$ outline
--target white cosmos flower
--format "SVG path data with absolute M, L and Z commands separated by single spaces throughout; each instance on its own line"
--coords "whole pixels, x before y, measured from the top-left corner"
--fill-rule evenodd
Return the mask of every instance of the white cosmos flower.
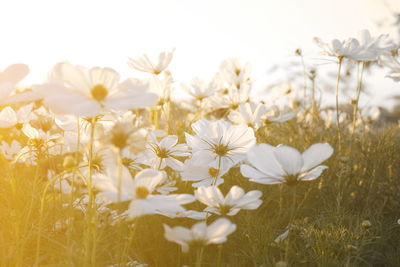
M 165 137 L 158 141 L 154 133 L 149 134 L 149 142 L 147 145 L 147 149 L 144 153 L 147 161 L 145 164 L 155 169 L 164 169 L 167 165 L 173 169 L 178 171 L 182 169 L 183 163 L 174 157 L 185 157 L 190 155 L 187 145 L 183 144 L 178 144 L 178 137 L 174 135 L 170 135 Z
M 154 194 L 158 186 L 160 186 L 167 178 L 165 172 L 161 172 L 153 169 L 145 169 L 136 174 L 135 178 L 133 180 L 128 170 L 124 167 L 122 167 L 122 173 L 119 181 L 117 174 L 117 166 L 112 165 L 107 167 L 106 174 L 99 173 L 94 175 L 93 180 L 96 187 L 102 191 L 99 193 L 99 197 L 109 202 L 130 201 L 129 207 L 126 212 L 130 218 L 134 218 L 149 214 L 158 214 L 167 215 L 183 212 L 186 210 L 181 205 L 189 203 L 194 201 L 194 196 L 186 194 L 182 194 L 164 195 Z
M 21 129 L 24 124 L 36 119 L 37 119 L 37 116 L 32 112 L 33 104 L 29 104 L 22 107 L 16 111 L 11 107 L 9 106 L 5 107 L 0 113 L 0 128 L 10 128 L 16 126 Z
M 396 49 L 397 45 L 388 39 L 389 35 L 387 34 L 382 34 L 375 38 L 371 36 L 370 32 L 365 29 L 360 31 L 359 35 L 360 51 L 353 59 L 366 62 L 371 61 L 376 61 L 381 56 L 390 56 L 392 50 Z
M 316 37 L 315 36 L 314 40 L 319 47 L 323 50 L 322 53 L 323 54 L 328 56 L 337 57 L 357 58 L 361 48 L 359 43 L 356 39 L 352 38 L 350 38 L 344 41 L 341 41 L 337 39 L 333 39 L 331 42 L 327 43 L 323 42 L 320 38 Z
M 390 69 L 390 72 L 385 76 L 392 79 L 396 82 L 399 82 L 400 80 L 400 57 L 398 56 L 382 56 L 381 59 L 381 63 L 385 66 Z M 400 51 L 399 49 L 397 52 L 398 54 Z
M 249 103 L 244 103 L 240 104 L 237 111 L 235 110 L 231 110 L 228 116 L 229 120 L 236 124 L 246 124 L 251 127 L 255 129 L 258 129 L 262 124 L 262 118 L 265 114 L 267 111 L 267 109 L 263 103 L 259 103 L 258 105 L 252 102 L 247 102 Z
M 195 159 L 199 163 L 203 161 L 207 163 L 211 159 L 219 163 L 217 166 L 227 168 L 227 166 L 233 166 L 245 157 L 247 150 L 254 145 L 256 141 L 253 129 L 245 125 L 234 125 L 224 120 L 213 122 L 206 120 L 200 120 L 192 124 L 192 128 L 195 134 L 196 135 L 192 135 L 185 133 L 187 144 L 192 150 L 192 159 Z
M 218 162 L 210 158 L 210 162 L 205 162 L 203 158 L 198 161 L 198 158 L 194 158 L 192 159 L 187 159 L 184 163 L 184 165 L 181 173 L 181 177 L 183 181 L 191 181 L 193 187 L 207 186 L 214 185 L 218 186 L 224 182 L 224 179 L 221 177 L 229 171 L 231 164 L 224 166 L 221 163 L 218 169 Z
M 215 94 L 220 85 L 218 83 L 214 78 L 211 82 L 207 83 L 203 80 L 198 78 L 193 78 L 189 86 L 183 85 L 184 90 L 195 100 L 202 101 L 211 96 Z
M 180 245 L 183 252 L 188 252 L 190 246 L 205 246 L 211 244 L 219 244 L 223 243 L 227 241 L 227 236 L 234 232 L 236 229 L 236 225 L 231 223 L 228 219 L 224 218 L 219 218 L 208 226 L 205 222 L 199 222 L 195 224 L 189 229 L 181 226 L 173 227 L 172 228 L 164 224 L 164 237 L 168 240 L 176 243 Z
M 253 210 L 258 208 L 262 204 L 262 200 L 258 199 L 261 197 L 262 193 L 261 191 L 257 190 L 250 191 L 246 193 L 244 191 L 241 187 L 237 186 L 233 186 L 225 197 L 224 197 L 218 187 L 214 186 L 210 186 L 208 187 L 199 187 L 195 192 L 195 197 L 202 203 L 208 206 L 204 211 L 211 212 L 220 215 L 226 215 L 231 216 L 235 215 L 242 209 L 249 210 Z
M 1 142 L 0 150 L 4 157 L 9 160 L 13 160 L 20 152 L 22 148 L 19 142 L 15 140 L 11 140 L 11 145 L 4 141 Z
M 229 58 L 231 59 L 224 60 L 221 64 L 220 68 L 222 75 L 223 79 L 230 85 L 233 85 L 236 89 L 240 90 L 244 87 L 249 87 L 250 83 L 250 74 L 251 70 L 250 65 L 249 63 L 244 64 L 240 62 L 240 60 L 236 58 Z
M 288 185 L 295 185 L 300 181 L 313 180 L 319 177 L 323 171 L 329 167 L 320 164 L 331 156 L 333 152 L 333 148 L 327 143 L 318 143 L 311 146 L 301 154 L 297 149 L 284 145 L 280 145 L 276 147 L 266 144 L 260 144 L 253 147 L 247 152 L 247 160 L 250 162 L 251 166 L 246 164 L 241 165 L 240 168 L 242 175 L 254 182 L 264 184 L 274 184 L 285 183 Z
M 245 85 L 247 86 L 242 86 L 240 90 L 233 86 L 228 87 L 228 88 L 223 90 L 220 94 L 216 94 L 213 96 L 209 98 L 210 104 L 212 107 L 219 108 L 223 108 L 236 109 L 240 104 L 248 102 L 251 88 L 249 85 Z
M 37 99 L 37 95 L 31 92 L 25 92 L 17 94 L 12 94 L 17 84 L 29 73 L 29 69 L 27 65 L 23 64 L 14 64 L 7 67 L 4 71 L 0 72 L 0 105 L 11 104 L 11 103 L 20 102 L 33 101 Z
M 52 111 L 58 114 L 73 114 L 78 116 L 93 117 L 103 114 L 110 109 L 115 110 L 124 110 L 148 107 L 154 105 L 157 101 L 157 95 L 147 92 L 148 84 L 142 81 L 134 79 L 128 79 L 120 84 L 120 77 L 118 73 L 112 69 L 96 67 L 90 69 L 80 66 L 74 66 L 66 62 L 63 62 L 56 65 L 53 69 L 50 75 L 48 83 L 35 87 L 36 91 L 41 94 L 44 100 L 44 104 L 52 109 Z
M 130 67 L 139 71 L 151 73 L 157 75 L 159 74 L 167 68 L 171 61 L 172 60 L 175 49 L 170 50 L 172 51 L 165 51 L 159 54 L 158 59 L 159 60 L 155 63 L 151 60 L 149 58 L 146 54 L 137 59 L 135 59 L 129 58 L 128 65 Z

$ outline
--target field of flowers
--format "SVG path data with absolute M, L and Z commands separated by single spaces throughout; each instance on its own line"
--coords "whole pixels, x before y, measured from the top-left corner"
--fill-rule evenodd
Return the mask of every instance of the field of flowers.
M 13 64 L 0 73 L 1 110 L 0 115 L 1 152 L 0 207 L 0 266 L 310 266 L 400 266 L 400 140 L 399 113 L 376 107 L 360 106 L 359 100 L 364 91 L 364 82 L 376 68 L 387 68 L 387 77 L 400 82 L 399 46 L 385 35 L 374 37 L 367 31 L 361 31 L 360 37 L 327 42 L 314 38 L 321 51 L 319 56 L 336 65 L 335 78 L 330 85 L 336 97 L 334 106 L 323 105 L 320 100 L 326 86 L 318 83 L 322 72 L 305 64 L 301 49 L 295 51 L 299 72 L 287 74 L 300 81 L 285 89 L 278 99 L 262 102 L 251 94 L 253 82 L 249 65 L 234 59 L 226 59 L 211 82 L 194 78 L 190 84 L 180 84 L 168 70 L 174 51 L 162 52 L 156 61 L 145 56 L 128 61 L 133 77 L 138 72 L 148 73 L 146 79 L 131 78 L 121 81 L 118 73 L 110 68 L 77 66 L 66 62 L 57 63 L 49 73 L 46 82 L 16 91 L 16 84 L 28 74 L 29 70 L 25 64 Z M 344 91 L 353 96 L 350 104 L 344 104 L 341 98 Z M 178 86 L 186 92 L 186 97 L 178 98 L 174 95 Z

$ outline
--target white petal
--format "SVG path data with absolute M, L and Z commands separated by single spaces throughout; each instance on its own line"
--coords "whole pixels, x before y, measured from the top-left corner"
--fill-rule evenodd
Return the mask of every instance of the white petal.
M 333 152 L 333 148 L 327 143 L 318 143 L 311 146 L 307 149 L 307 150 L 303 152 L 302 156 L 304 164 L 303 165 L 302 170 L 303 172 L 315 167 L 316 166 L 320 164 L 331 156 Z
M 292 174 L 297 174 L 302 168 L 303 164 L 303 160 L 301 155 L 299 151 L 298 150 L 288 146 L 283 145 L 279 145 L 274 152 L 275 156 L 282 168 L 286 173 L 287 174 L 291 175 Z

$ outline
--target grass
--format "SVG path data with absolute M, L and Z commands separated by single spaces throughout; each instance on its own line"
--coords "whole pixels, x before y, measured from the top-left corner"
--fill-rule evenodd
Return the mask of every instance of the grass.
M 270 124 L 257 131 L 257 143 L 266 142 L 272 145 L 285 144 L 295 147 L 302 151 L 315 142 L 327 142 L 336 148 L 334 154 L 325 164 L 329 167 L 318 180 L 296 184 L 296 190 L 285 185 L 263 185 L 252 183 L 242 177 L 238 168 L 231 169 L 220 187 L 225 194 L 232 185 L 238 185 L 247 190 L 257 189 L 263 192 L 263 203 L 256 211 L 242 211 L 230 219 L 238 228 L 223 245 L 210 245 L 205 248 L 202 266 L 216 266 L 220 256 L 220 266 L 273 266 L 282 260 L 289 266 L 400 266 L 400 225 L 396 222 L 400 217 L 400 137 L 398 124 L 370 124 L 366 127 L 361 127 L 353 136 L 344 129 L 342 136 L 342 151 L 338 151 L 336 127 L 326 128 L 323 121 L 317 119 L 310 123 L 292 121 Z M 141 217 L 132 222 L 116 219 L 111 211 L 98 213 L 97 220 L 90 226 L 96 229 L 96 234 L 88 248 L 96 247 L 95 256 L 89 264 L 84 262 L 85 239 L 88 229 L 84 211 L 67 206 L 77 195 L 62 194 L 51 187 L 45 190 L 48 181 L 45 177 L 48 170 L 62 171 L 62 157 L 46 157 L 39 159 L 39 167 L 30 167 L 20 163 L 12 164 L 3 158 L 1 164 L 2 172 L 0 182 L 0 266 L 54 266 L 128 266 L 127 262 L 136 260 L 149 266 L 193 266 L 196 259 L 196 247 L 186 254 L 181 252 L 179 246 L 164 239 L 162 224 L 190 226 L 196 221 L 189 219 L 172 219 L 157 215 Z M 183 132 L 190 132 L 190 125 L 184 122 L 184 113 L 174 110 L 171 122 L 176 122 L 170 130 L 184 141 Z M 190 184 L 180 181 L 178 174 L 169 171 L 178 181 L 179 192 L 194 193 Z M 286 230 L 292 220 L 288 237 L 282 243 L 273 241 Z M 8 139 L 17 138 L 15 129 L 8 132 L 4 130 L 2 134 Z M 196 210 L 201 210 L 205 207 L 198 202 L 187 206 Z M 123 209 L 122 205 L 115 205 L 113 209 Z M 297 206 L 292 209 L 293 202 Z

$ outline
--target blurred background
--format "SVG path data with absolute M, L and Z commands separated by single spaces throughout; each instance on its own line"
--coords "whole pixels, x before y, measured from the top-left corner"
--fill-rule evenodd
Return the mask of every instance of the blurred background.
M 398 42 L 399 38 L 396 15 L 400 10 L 400 2 L 396 0 L 300 0 L 283 0 L 279 1 L 261 0 L 206 0 L 198 1 L 176 0 L 150 0 L 146 1 L 126 0 L 103 1 L 105 0 L 67 1 L 41 0 L 34 1 L 4 0 L 0 2 L 0 25 L 2 37 L 0 48 L 0 70 L 16 62 L 27 63 L 31 70 L 29 75 L 24 81 L 24 86 L 43 82 L 49 69 L 57 62 L 67 60 L 74 64 L 90 66 L 106 66 L 114 68 L 124 77 L 141 76 L 126 65 L 128 57 L 136 58 L 145 53 L 154 58 L 159 52 L 175 48 L 174 58 L 169 68 L 176 80 L 184 83 L 196 76 L 206 79 L 210 79 L 217 70 L 222 60 L 231 57 L 237 57 L 252 65 L 255 92 L 265 98 L 269 98 L 267 92 L 286 77 L 285 70 L 291 72 L 301 61 L 294 51 L 300 48 L 304 57 L 305 64 L 326 71 L 324 79 L 334 79 L 335 63 L 318 59 L 319 48 L 313 43 L 312 38 L 317 36 L 326 41 L 336 38 L 341 39 L 356 37 L 359 30 L 368 28 L 374 37 L 385 32 Z M 382 105 L 389 108 L 396 103 L 393 96 L 400 94 L 400 85 L 384 77 L 387 70 L 377 69 L 372 76 L 365 76 L 366 87 L 371 95 L 362 97 L 361 105 Z M 328 94 L 322 98 L 327 103 L 334 101 L 332 95 Z M 324 87 L 322 82 L 316 86 Z

